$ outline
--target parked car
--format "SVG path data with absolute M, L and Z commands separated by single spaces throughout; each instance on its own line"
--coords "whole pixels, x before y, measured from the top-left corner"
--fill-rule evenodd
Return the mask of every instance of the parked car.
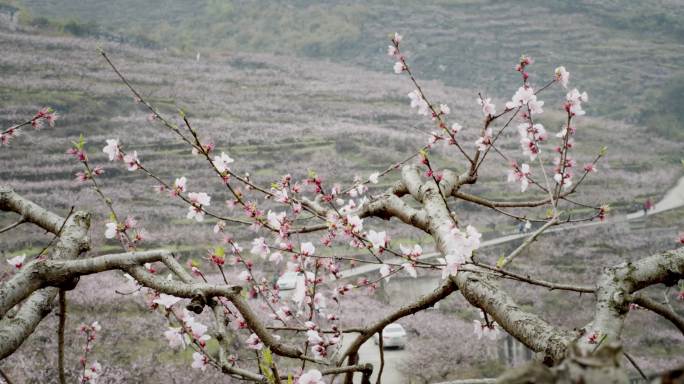
M 400 324 L 396 323 L 392 323 L 385 327 L 382 332 L 383 342 L 383 348 L 391 348 L 393 347 L 402 349 L 405 347 L 407 340 L 407 334 L 404 328 Z M 376 333 L 373 337 L 375 345 L 379 345 L 379 334 Z
M 298 272 L 290 271 L 285 273 L 276 281 L 280 291 L 280 298 L 283 299 L 290 297 L 295 288 L 298 279 L 301 275 L 303 278 L 303 272 Z M 315 276 L 312 272 L 307 272 L 307 275 L 310 280 L 313 280 Z

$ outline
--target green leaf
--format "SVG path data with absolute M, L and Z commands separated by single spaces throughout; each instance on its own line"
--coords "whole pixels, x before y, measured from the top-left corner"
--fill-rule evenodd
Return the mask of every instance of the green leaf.
M 288 379 L 287 384 L 291 384 L 295 383 L 293 381 L 293 377 L 291 373 L 289 374 L 288 375 Z
M 267 348 L 262 351 L 262 357 L 260 361 L 260 367 L 263 374 L 266 378 L 269 383 L 275 383 L 275 379 L 272 368 L 273 363 L 273 359 L 272 354 L 269 348 Z
M 262 354 L 263 356 L 263 360 L 266 365 L 270 367 L 272 365 L 273 361 L 272 354 L 270 350 L 270 348 L 267 348 L 263 350 Z
M 607 152 L 608 148 L 606 146 L 602 146 L 599 152 L 600 157 L 601 156 L 605 156 L 605 155 Z
M 186 117 L 186 113 L 184 112 L 185 111 L 179 108 L 178 111 L 179 114 L 181 118 L 185 118 Z
M 80 134 L 79 139 L 77 146 L 78 149 L 81 150 L 82 150 L 86 142 L 83 134 Z
M 225 250 L 223 247 L 219 246 L 218 245 L 215 249 L 214 254 L 219 257 L 222 258 L 225 256 Z
M 502 254 L 497 261 L 496 266 L 498 268 L 502 268 L 505 261 L 505 258 Z

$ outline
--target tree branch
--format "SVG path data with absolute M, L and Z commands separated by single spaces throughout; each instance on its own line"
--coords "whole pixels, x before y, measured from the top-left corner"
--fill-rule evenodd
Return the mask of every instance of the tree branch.
M 631 302 L 649 310 L 663 317 L 668 320 L 680 330 L 684 336 L 684 318 L 680 316 L 669 308 L 669 307 L 641 294 L 637 293 L 632 295 L 628 295 L 626 299 Z
M 680 279 L 684 277 L 684 246 L 676 250 L 660 253 L 632 262 L 626 262 L 604 270 L 598 282 L 596 295 L 597 299 L 593 321 L 584 328 L 591 334 L 596 333 L 608 339 L 606 341 L 618 341 L 623 328 L 625 316 L 629 311 L 628 307 L 630 295 L 639 290 L 652 285 L 662 283 L 673 286 Z M 582 350 L 591 350 L 593 346 L 588 338 L 584 337 L 578 343 Z

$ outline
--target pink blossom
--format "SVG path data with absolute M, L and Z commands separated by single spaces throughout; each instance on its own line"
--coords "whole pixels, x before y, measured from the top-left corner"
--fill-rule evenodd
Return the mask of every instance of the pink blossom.
M 288 204 L 290 200 L 288 196 L 288 192 L 285 188 L 280 190 L 276 190 L 274 193 L 275 201 L 285 204 Z
M 186 191 L 187 184 L 187 180 L 185 176 L 178 178 L 174 180 L 173 190 L 171 191 L 171 195 L 173 196 L 177 196 Z
M 398 45 L 402 40 L 403 39 L 402 35 L 401 35 L 396 32 L 395 32 L 392 40 L 394 43 Z
M 580 116 L 585 114 L 585 112 L 582 108 L 582 103 L 588 101 L 588 96 L 586 92 L 580 93 L 576 88 L 567 93 L 566 98 L 565 109 L 571 116 L 575 115 Z
M 599 332 L 595 331 L 594 331 L 586 337 L 589 344 L 595 344 L 598 342 L 599 336 L 600 335 Z
M 544 104 L 544 102 L 538 100 L 532 87 L 527 86 L 523 86 L 518 89 L 512 98 L 512 100 L 506 103 L 506 109 L 513 109 L 517 107 L 525 106 L 527 105 L 530 109 L 531 114 L 539 114 L 543 113 L 542 107 Z
M 203 354 L 199 352 L 194 352 L 192 356 L 193 358 L 192 368 L 199 369 L 203 371 L 205 370 L 207 365 L 208 361 L 207 357 Z
M 19 255 L 7 260 L 7 263 L 16 268 L 16 269 L 20 269 L 23 265 L 26 257 L 24 253 L 23 255 Z
M 492 130 L 491 128 L 487 128 L 483 136 L 479 138 L 478 139 L 475 143 L 475 145 L 478 149 L 478 150 L 482 152 L 486 151 L 488 147 L 492 144 Z
M 232 163 L 235 161 L 231 157 L 226 154 L 227 153 L 222 152 L 220 156 L 215 156 L 213 160 L 215 166 L 218 171 L 222 173 L 228 171 L 229 169 L 228 164 Z
M 279 319 L 283 321 L 287 321 L 292 319 L 293 317 L 293 313 L 288 306 L 283 306 L 276 311 L 276 314 Z
M 450 114 L 450 109 L 447 104 L 440 104 L 440 109 L 441 113 L 445 114 L 446 115 Z
M 564 188 L 569 188 L 572 184 L 572 173 L 571 173 L 567 171 L 563 174 L 559 173 L 560 172 L 555 173 L 553 177 L 555 182 L 559 184 L 563 185 Z
M 154 303 L 164 306 L 167 310 L 168 309 L 182 299 L 174 296 L 161 293 L 159 297 L 153 300 L 153 304 Z
M 482 323 L 478 320 L 473 320 L 474 326 L 474 332 L 480 340 L 483 336 L 491 340 L 495 340 L 499 336 L 499 332 L 498 328 L 494 322 L 490 324 Z
M 415 90 L 408 94 L 411 101 L 410 105 L 412 109 L 413 108 L 417 108 L 419 114 L 426 116 L 429 114 L 429 106 L 427 102 L 423 97 L 423 96 L 419 90 Z
M 185 344 L 184 335 L 181 327 L 169 327 L 169 329 L 163 333 L 164 335 L 169 342 L 169 346 L 174 349 L 184 345 Z
M 245 270 L 246 271 L 242 271 L 238 276 L 238 279 L 245 282 L 249 282 L 252 281 L 252 276 L 249 271 Z
M 380 175 L 379 172 L 375 172 L 371 174 L 370 174 L 368 179 L 371 183 L 376 184 L 378 183 L 378 179 Z
M 485 117 L 494 115 L 496 112 L 495 105 L 491 102 L 491 98 L 487 98 L 483 99 L 482 98 L 478 98 L 477 100 L 478 104 L 482 107 L 482 112 Z
M 269 257 L 269 261 L 275 263 L 275 264 L 279 264 L 283 259 L 283 255 L 279 252 L 273 252 Z
M 264 345 L 263 344 L 259 338 L 255 333 L 253 333 L 246 339 L 247 348 L 256 350 L 260 350 L 262 349 Z
M 205 212 L 203 208 L 210 205 L 211 197 L 207 194 L 203 192 L 197 193 L 193 192 L 188 193 L 188 198 L 192 205 L 189 209 L 187 216 L 188 219 L 194 219 L 199 222 L 202 222 L 204 218 Z
M 322 309 L 327 307 L 327 303 L 326 298 L 321 292 L 317 292 L 314 296 L 313 303 L 316 310 Z
M 535 141 L 527 137 L 520 138 L 520 143 L 523 155 L 527 156 L 533 161 L 535 160 L 540 152 L 539 147 Z
M 190 314 L 187 310 L 183 310 L 184 315 L 183 320 L 185 327 L 189 329 L 191 334 L 192 334 L 193 338 L 198 339 L 208 340 L 209 336 L 205 334 L 208 329 L 208 327 L 198 321 L 193 317 Z
M 521 192 L 524 192 L 527 188 L 529 183 L 528 178 L 530 174 L 530 166 L 525 163 L 519 167 L 515 164 L 512 169 L 508 171 L 508 182 L 516 182 L 516 181 L 521 183 Z
M 367 240 L 371 242 L 374 250 L 377 251 L 386 248 L 388 239 L 385 231 L 377 232 L 373 230 L 370 230 L 367 235 Z
M 300 253 L 305 256 L 313 256 L 315 252 L 315 246 L 310 242 L 300 243 Z
M 419 244 L 415 244 L 411 249 L 411 247 L 400 244 L 400 249 L 402 253 L 403 254 L 408 257 L 412 259 L 416 259 L 422 255 L 422 248 Z
M 106 228 L 105 233 L 105 238 L 110 239 L 114 238 L 117 235 L 118 231 L 118 224 L 115 222 L 109 222 L 105 224 Z
M 570 73 L 566 70 L 564 66 L 560 66 L 555 69 L 554 73 L 554 77 L 556 81 L 560 83 L 563 87 L 563 88 L 567 88 L 568 80 L 569 82 Z
M 305 373 L 300 376 L 296 383 L 297 384 L 325 384 L 323 380 L 321 372 L 315 369 L 311 369 Z
M 255 238 L 252 242 L 252 247 L 250 251 L 253 255 L 258 255 L 265 259 L 270 252 L 270 250 L 268 245 L 263 237 Z
M 451 232 L 454 237 L 454 242 L 458 248 L 453 250 L 445 256 L 445 258 L 447 265 L 454 264 L 463 264 L 467 259 L 471 257 L 473 251 L 479 248 L 481 235 L 474 226 L 468 225 L 465 232 L 462 231 L 458 228 L 453 228 Z
M 140 168 L 140 165 L 137 153 L 137 151 L 134 151 L 131 155 L 131 153 L 126 154 L 123 158 L 123 160 L 127 165 L 127 169 L 130 171 L 134 171 Z
M 122 160 L 123 156 L 120 150 L 118 140 L 116 139 L 107 139 L 106 141 L 107 145 L 103 148 L 102 152 L 106 153 L 108 156 L 110 161 L 118 160 Z
M 401 73 L 405 70 L 405 66 L 404 65 L 401 61 L 398 61 L 394 64 L 393 69 L 396 74 L 400 74 Z
M 593 173 L 598 172 L 596 165 L 593 163 L 586 163 L 583 168 L 585 172 L 589 173 Z
M 216 233 L 223 232 L 226 226 L 226 222 L 222 220 L 218 220 L 214 227 L 213 228 L 213 232 Z
M 296 303 L 299 306 L 301 306 L 306 296 L 306 279 L 305 274 L 301 273 L 297 276 L 294 291 L 292 295 L 292 301 Z
M 101 364 L 96 361 L 94 361 L 90 366 L 84 369 L 82 374 L 80 377 L 80 383 L 95 383 L 102 369 Z
M 456 258 L 452 257 L 452 261 L 448 263 L 446 258 L 440 258 L 439 261 L 445 265 L 441 268 L 442 272 L 442 279 L 446 279 L 449 276 L 455 276 L 457 273 L 460 266 L 466 260 L 463 258 L 459 258 L 462 260 L 453 260 Z
M 403 263 L 402 266 L 403 268 L 411 277 L 416 278 L 417 278 L 417 272 L 413 264 L 411 263 Z

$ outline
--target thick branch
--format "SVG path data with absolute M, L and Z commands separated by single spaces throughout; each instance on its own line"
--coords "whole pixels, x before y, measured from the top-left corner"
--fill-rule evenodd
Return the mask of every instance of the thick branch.
M 635 294 L 633 295 L 627 296 L 627 300 L 644 308 L 648 309 L 670 321 L 684 334 L 684 318 L 673 311 L 667 306 L 640 294 Z
M 58 233 L 59 229 L 64 221 L 64 219 L 57 215 L 20 196 L 10 188 L 5 186 L 0 186 L 0 210 L 14 212 L 22 216 L 24 220 L 35 224 L 52 233 Z
M 57 296 L 59 289 L 50 287 L 38 291 L 34 293 L 23 303 L 21 307 L 13 317 L 6 317 L 0 320 L 0 360 L 12 354 L 34 331 L 43 318 L 52 311 L 54 298 Z
M 649 286 L 661 283 L 668 285 L 674 285 L 680 279 L 684 277 L 684 247 L 678 249 L 650 256 L 635 262 L 626 262 L 610 268 L 605 269 L 597 285 L 598 289 L 596 294 L 597 300 L 595 309 L 594 320 L 586 327 L 589 334 L 597 333 L 608 341 L 616 341 L 620 339 L 625 317 L 628 312 L 628 298 L 632 293 Z M 594 347 L 586 337 L 580 340 L 579 344 L 582 349 L 589 350 Z
M 498 287 L 494 277 L 483 271 L 460 271 L 451 278 L 466 299 L 473 305 L 484 310 L 494 318 L 498 324 L 510 334 L 534 351 L 541 352 L 556 362 L 563 358 L 568 344 L 572 340 L 573 336 L 571 332 L 552 326 L 537 316 L 524 311 L 519 307 L 507 293 Z M 457 237 L 452 232 L 454 224 L 450 213 L 440 196 L 435 183 L 431 181 L 422 182 L 418 171 L 415 167 L 405 166 L 402 171 L 402 178 L 414 198 L 422 203 L 429 217 L 429 231 L 435 240 L 438 249 L 443 255 L 454 254 L 460 254 L 460 244 Z
M 427 232 L 428 226 L 428 220 L 426 212 L 421 209 L 416 209 L 411 207 L 394 194 L 389 194 L 383 196 L 364 205 L 361 212 L 360 217 L 366 217 L 373 216 L 382 218 L 388 220 L 392 217 L 396 217 L 405 223 Z

